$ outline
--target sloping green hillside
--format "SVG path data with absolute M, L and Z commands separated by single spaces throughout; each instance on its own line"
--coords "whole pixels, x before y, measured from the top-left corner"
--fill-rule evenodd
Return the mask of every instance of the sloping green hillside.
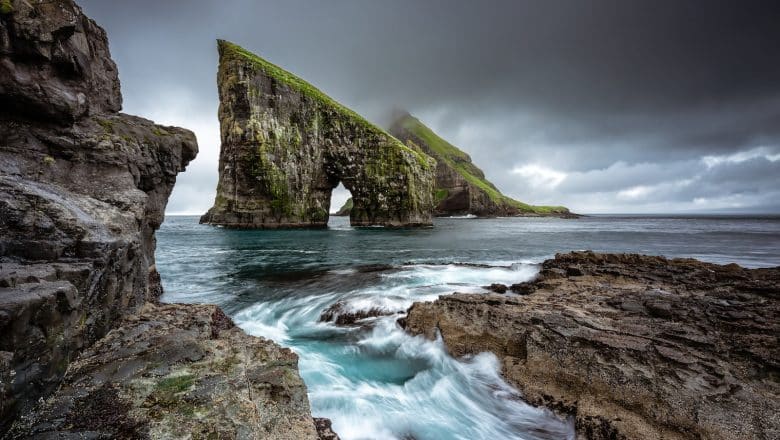
M 396 121 L 394 126 L 403 128 L 399 133 L 397 129 L 390 132 L 398 137 L 405 130 L 425 144 L 417 146 L 431 155 L 437 160 L 445 163 L 452 168 L 468 182 L 482 191 L 497 205 L 513 207 L 523 213 L 528 213 L 544 215 L 569 214 L 569 210 L 562 206 L 534 206 L 513 199 L 504 195 L 490 182 L 486 179 L 483 171 L 473 164 L 469 155 L 443 139 L 416 118 L 407 114 Z M 401 138 L 402 141 L 410 141 L 414 145 L 414 140 Z

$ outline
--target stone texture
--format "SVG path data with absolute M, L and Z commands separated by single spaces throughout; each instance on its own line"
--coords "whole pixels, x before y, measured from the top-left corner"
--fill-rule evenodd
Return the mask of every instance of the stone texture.
M 395 311 L 387 310 L 376 307 L 372 307 L 368 309 L 354 310 L 350 309 L 346 303 L 340 301 L 333 304 L 321 312 L 319 322 L 331 322 L 338 326 L 346 326 L 365 325 L 367 319 L 392 315 L 403 312 L 403 310 Z
M 139 315 L 128 317 L 96 344 L 82 353 L 70 366 L 60 389 L 31 413 L 21 418 L 10 431 L 9 438 L 198 438 L 301 440 L 319 438 L 311 415 L 305 386 L 297 371 L 297 356 L 291 351 L 268 340 L 249 336 L 239 329 L 214 305 L 147 304 Z M 337 439 L 326 419 L 318 422 L 324 438 Z
M 165 206 L 178 174 L 197 153 L 196 137 L 185 129 L 158 126 L 147 120 L 117 113 L 121 104 L 116 68 L 110 58 L 105 33 L 70 0 L 46 2 L 11 1 L 12 10 L 0 14 L 0 196 L 0 431 L 19 412 L 25 412 L 37 399 L 56 389 L 71 358 L 106 334 L 123 315 L 134 312 L 149 300 L 155 300 L 161 291 L 154 261 L 154 232 L 163 220 Z
M 436 302 L 413 304 L 404 323 L 409 332 L 433 338 L 438 330 L 450 352 L 456 357 L 490 350 L 500 358 L 505 377 L 533 404 L 548 406 L 562 413 L 574 415 L 579 439 L 780 439 L 780 387 L 777 380 L 780 363 L 780 268 L 747 270 L 736 265 L 721 266 L 685 259 L 580 252 L 562 255 L 544 262 L 537 280 L 511 287 L 525 295 L 461 294 L 440 297 Z
M 86 115 L 119 112 L 122 103 L 117 70 L 110 56 L 105 32 L 90 19 L 84 15 L 79 7 L 70 0 L 48 1 L 4 0 L 4 4 L 11 5 L 7 13 L 0 13 L 0 106 L 8 113 L 39 119 L 69 123 Z
M 329 214 L 331 192 L 341 181 L 352 194 L 354 205 L 349 217 L 352 225 L 414 226 L 431 224 L 435 162 L 423 153 L 408 147 L 353 112 L 337 103 L 309 84 L 282 69 L 231 43 L 219 41 L 220 58 L 218 80 L 220 103 L 219 112 L 222 144 L 219 167 L 219 181 L 214 205 L 201 219 L 202 223 L 243 228 L 326 227 Z
M 474 164 L 468 154 L 447 142 L 407 112 L 398 112 L 393 119 L 389 132 L 407 145 L 415 148 L 419 148 L 437 161 L 435 181 L 435 215 L 440 216 L 476 215 L 482 217 L 511 216 L 538 216 L 579 217 L 560 206 L 534 206 L 514 200 L 502 194 L 485 176 L 483 171 Z

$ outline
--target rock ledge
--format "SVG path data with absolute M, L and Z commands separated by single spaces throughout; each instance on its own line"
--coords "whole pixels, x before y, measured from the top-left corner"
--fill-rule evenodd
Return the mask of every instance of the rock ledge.
M 438 330 L 450 352 L 456 357 L 490 350 L 500 358 L 505 377 L 520 390 L 531 404 L 548 406 L 563 414 L 574 415 L 579 439 L 767 439 L 780 437 L 780 386 L 777 379 L 780 371 L 780 268 L 745 269 L 734 264 L 723 266 L 686 259 L 574 252 L 544 262 L 537 280 L 511 287 L 525 295 L 459 294 L 444 296 L 431 303 L 415 303 L 410 309 L 405 324 L 408 331 L 433 338 Z
M 71 364 L 59 390 L 32 413 L 19 420 L 10 433 L 10 439 L 55 434 L 61 438 L 228 438 L 296 440 L 319 438 L 311 415 L 305 386 L 297 372 L 297 356 L 291 351 L 265 339 L 246 335 L 218 307 L 210 305 L 147 304 L 139 315 L 129 317 Z

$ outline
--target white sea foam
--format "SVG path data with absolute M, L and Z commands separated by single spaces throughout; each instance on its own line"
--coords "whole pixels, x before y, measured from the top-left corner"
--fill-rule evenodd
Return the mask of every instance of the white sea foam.
M 415 301 L 431 300 L 442 294 L 458 291 L 483 291 L 479 286 L 494 282 L 511 283 L 527 280 L 535 275 L 536 265 L 518 264 L 505 267 L 480 267 L 457 265 L 410 265 L 382 273 L 377 284 L 345 292 L 328 292 L 259 303 L 246 308 L 234 316 L 236 322 L 250 334 L 267 337 L 294 349 L 300 356 L 299 366 L 301 374 L 307 384 L 314 415 L 331 418 L 335 431 L 345 440 L 368 439 L 402 439 L 409 436 L 420 439 L 574 439 L 572 423 L 560 420 L 547 411 L 531 407 L 520 400 L 518 393 L 502 380 L 496 356 L 486 353 L 462 360 L 455 360 L 447 354 L 441 340 L 432 341 L 408 335 L 396 323 L 397 316 L 374 318 L 372 328 L 338 328 L 331 324 L 319 322 L 320 312 L 339 301 L 347 311 L 379 309 L 394 313 L 404 310 Z M 366 276 L 356 271 L 330 271 L 341 276 Z M 316 337 L 329 332 L 330 338 Z

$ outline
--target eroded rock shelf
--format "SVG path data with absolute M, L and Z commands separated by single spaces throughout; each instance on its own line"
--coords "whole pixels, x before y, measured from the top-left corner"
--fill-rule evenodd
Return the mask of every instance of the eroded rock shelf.
M 564 416 L 575 416 L 579 439 L 776 439 L 780 430 L 780 387 L 777 382 L 780 354 L 780 268 L 746 270 L 734 264 L 722 266 L 692 260 L 632 255 L 576 252 L 545 261 L 536 280 L 511 287 L 517 294 L 457 294 L 441 297 L 433 303 L 414 303 L 405 321 L 407 331 L 433 338 L 438 330 L 450 353 L 458 357 L 490 350 L 500 359 L 504 376 L 523 393 L 528 402 L 556 409 Z

